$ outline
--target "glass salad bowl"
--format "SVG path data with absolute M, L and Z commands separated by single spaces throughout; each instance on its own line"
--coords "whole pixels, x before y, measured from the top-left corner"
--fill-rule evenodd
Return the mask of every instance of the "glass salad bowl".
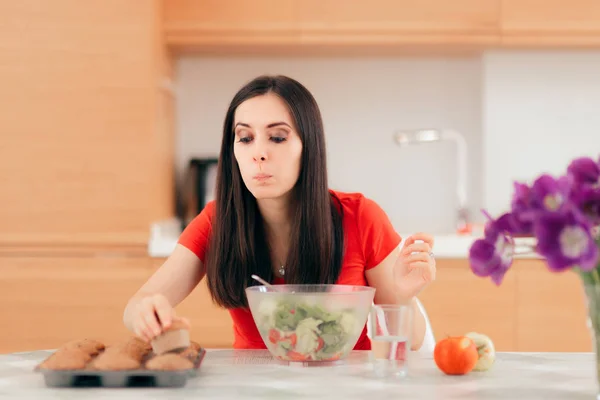
M 276 358 L 282 361 L 309 362 L 328 362 L 342 360 L 347 357 L 354 347 L 365 327 L 376 289 L 365 286 L 337 285 L 275 285 L 270 287 L 264 286 L 251 286 L 246 289 L 249 307 L 260 334 L 270 353 Z

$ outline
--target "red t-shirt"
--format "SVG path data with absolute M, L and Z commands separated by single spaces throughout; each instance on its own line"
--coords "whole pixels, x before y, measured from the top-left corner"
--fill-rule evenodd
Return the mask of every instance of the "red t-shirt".
M 343 263 L 337 284 L 356 285 L 367 286 L 365 271 L 376 266 L 388 256 L 401 243 L 401 238 L 394 229 L 388 217 L 378 204 L 359 193 L 346 193 L 330 190 L 340 201 L 343 212 L 343 225 L 345 245 L 346 250 L 343 259 Z M 178 242 L 193 252 L 204 262 L 211 231 L 211 221 L 215 212 L 215 203 L 211 200 L 200 214 L 194 218 L 182 233 Z M 244 308 L 230 309 L 234 330 L 234 348 L 243 349 L 267 349 L 260 335 L 249 310 Z M 371 346 L 365 327 L 354 349 L 359 350 L 369 350 Z M 272 283 L 277 284 L 285 283 L 283 279 L 278 278 Z

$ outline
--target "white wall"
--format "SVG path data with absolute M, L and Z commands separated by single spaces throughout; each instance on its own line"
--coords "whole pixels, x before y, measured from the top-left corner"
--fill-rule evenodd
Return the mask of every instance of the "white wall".
M 600 153 L 600 52 L 495 52 L 484 55 L 483 82 L 484 172 L 484 204 L 493 214 L 499 214 L 509 208 L 513 180 L 531 181 L 539 174 L 545 172 L 556 175 L 563 174 L 570 160 L 582 155 L 597 157 Z
M 219 152 L 224 114 L 232 96 L 247 81 L 263 73 L 286 74 L 302 82 L 315 96 L 323 114 L 327 139 L 330 184 L 333 189 L 362 192 L 377 201 L 385 209 L 399 232 L 423 230 L 435 233 L 453 232 L 456 212 L 455 184 L 456 178 L 454 146 L 450 143 L 441 143 L 401 149 L 392 142 L 394 130 L 410 128 L 453 128 L 465 134 L 469 148 L 469 180 L 468 197 L 474 217 L 480 219 L 482 186 L 481 107 L 481 62 L 480 58 L 366 59 L 334 58 L 330 59 L 281 58 L 183 58 L 178 62 L 176 87 L 178 136 L 177 143 L 177 168 L 180 172 L 191 156 L 216 156 Z

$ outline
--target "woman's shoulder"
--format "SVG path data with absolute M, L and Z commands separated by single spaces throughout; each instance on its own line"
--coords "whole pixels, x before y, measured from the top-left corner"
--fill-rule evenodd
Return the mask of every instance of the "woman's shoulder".
M 344 212 L 344 213 L 359 214 L 366 212 L 370 212 L 375 209 L 376 210 L 380 209 L 380 206 L 372 199 L 359 192 L 346 192 L 330 189 L 329 190 L 330 194 L 338 201 Z

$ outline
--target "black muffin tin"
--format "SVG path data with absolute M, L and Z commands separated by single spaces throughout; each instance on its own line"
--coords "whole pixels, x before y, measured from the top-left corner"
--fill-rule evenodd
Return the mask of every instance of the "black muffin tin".
M 140 369 L 117 371 L 103 371 L 84 368 L 76 370 L 53 370 L 36 367 L 35 371 L 43 374 L 46 386 L 51 387 L 182 387 L 186 385 L 188 379 L 197 376 L 202 361 L 206 353 L 205 349 L 199 349 L 197 358 L 194 361 L 194 365 L 192 369 L 170 371 L 168 370 L 158 370 Z M 148 358 L 153 357 L 152 353 Z

